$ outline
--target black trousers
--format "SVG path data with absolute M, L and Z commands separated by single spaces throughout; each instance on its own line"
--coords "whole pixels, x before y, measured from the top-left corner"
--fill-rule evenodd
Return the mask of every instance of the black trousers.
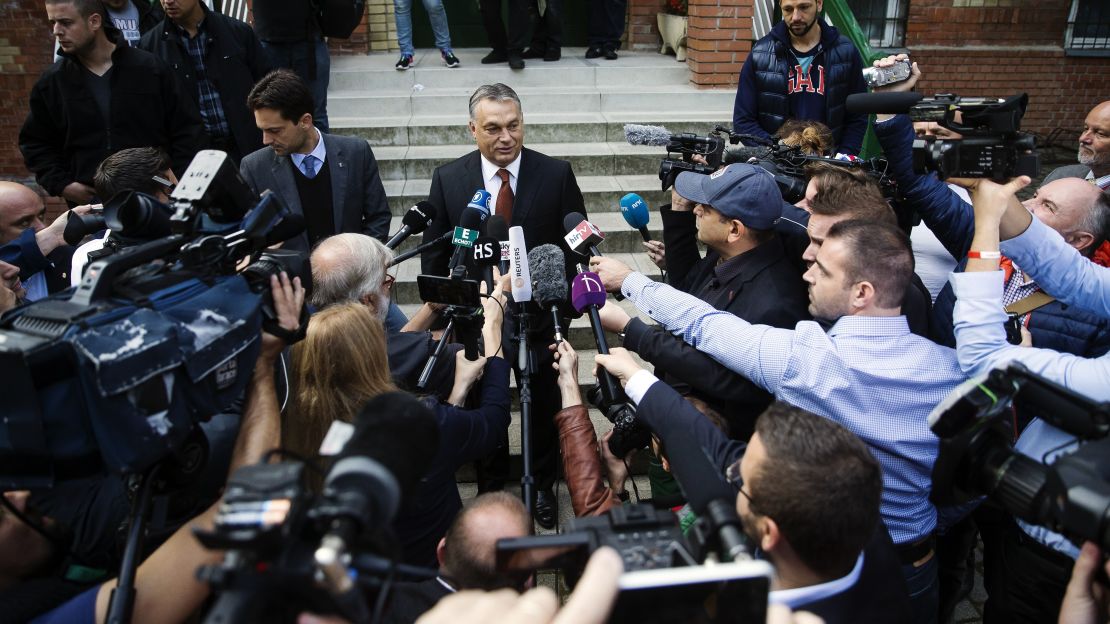
M 988 588 L 989 597 L 984 612 L 984 624 L 1009 623 L 1032 624 L 1053 624 L 1057 621 L 1064 594 L 1074 563 L 1069 557 L 1037 542 L 1025 534 L 1012 520 L 1001 529 L 999 539 L 1001 550 L 1000 568 Z
M 527 44 L 530 31 L 530 22 L 528 0 L 508 0 L 508 32 L 502 19 L 500 0 L 480 0 L 479 5 L 483 20 L 483 24 L 491 47 L 495 51 L 519 54 Z
M 562 45 L 562 34 L 563 6 L 562 0 L 547 0 L 546 9 L 543 15 L 539 15 L 537 2 L 533 1 L 531 8 L 534 12 L 533 28 L 530 47 L 536 51 L 545 52 L 549 50 L 560 50 Z
M 593 0 L 590 4 L 590 10 L 588 26 L 588 45 L 592 47 L 618 49 L 625 24 L 625 16 L 627 0 Z

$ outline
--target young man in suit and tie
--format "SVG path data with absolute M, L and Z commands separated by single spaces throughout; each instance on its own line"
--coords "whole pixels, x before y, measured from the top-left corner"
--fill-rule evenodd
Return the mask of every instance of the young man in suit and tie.
M 487 189 L 494 198 L 495 213 L 501 215 L 509 225 L 522 226 L 528 250 L 543 244 L 553 244 L 565 250 L 563 216 L 573 212 L 585 214 L 584 201 L 570 164 L 524 148 L 524 120 L 519 96 L 504 83 L 480 86 L 471 96 L 469 128 L 477 144 L 476 150 L 434 170 L 428 201 L 437 207 L 435 219 L 424 234 L 424 240 L 432 240 L 458 225 L 460 216 L 476 189 Z M 536 520 L 546 528 L 554 527 L 554 498 L 551 493 L 558 459 L 557 437 L 553 419 L 560 403 L 551 355 L 547 347 L 553 340 L 553 328 L 548 315 L 537 315 L 533 323 L 530 341 L 537 365 L 532 378 L 532 425 L 533 471 L 536 481 Z M 446 276 L 451 248 L 441 246 L 421 254 L 422 273 Z M 497 489 L 499 478 L 493 477 L 491 486 L 482 485 L 484 489 Z M 568 252 L 568 273 L 572 271 L 573 260 Z
M 284 248 L 307 251 L 324 238 L 339 233 L 362 233 L 384 241 L 390 224 L 390 212 L 374 155 L 364 139 L 321 133 L 313 124 L 314 97 L 305 83 L 292 71 L 281 69 L 267 74 L 251 90 L 246 101 L 262 134 L 264 147 L 246 156 L 240 166 L 242 175 L 255 192 L 270 190 L 277 194 L 289 209 L 304 216 L 307 232 L 286 242 Z

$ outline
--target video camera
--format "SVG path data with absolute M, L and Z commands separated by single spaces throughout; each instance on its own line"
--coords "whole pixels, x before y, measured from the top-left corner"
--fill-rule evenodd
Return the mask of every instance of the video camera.
M 276 326 L 269 294 L 269 277 L 283 270 L 307 282 L 310 275 L 305 254 L 265 248 L 298 233 L 303 228 L 271 192 L 255 197 L 225 153 L 208 149 L 197 154 L 166 206 L 141 193 L 129 193 L 109 201 L 104 213 L 109 226 L 140 233 L 140 240 L 90 264 L 79 286 L 8 312 L 0 321 L 0 375 L 16 389 L 6 401 L 0 429 L 0 479 L 5 489 L 34 488 L 107 469 L 119 473 L 140 473 L 166 457 L 180 456 L 197 423 L 225 410 L 243 395 L 258 353 L 260 326 Z M 247 258 L 253 261 L 242 271 L 236 269 Z
M 1078 543 L 1090 539 L 1104 549 L 1110 548 L 1110 420 L 1110 403 L 1093 401 L 1035 374 L 1016 362 L 1004 370 L 997 369 L 980 378 L 968 381 L 935 409 L 928 419 L 932 430 L 940 439 L 939 455 L 933 470 L 933 499 L 939 505 L 959 504 L 986 495 L 1018 518 L 1051 529 Z M 1049 466 L 1012 449 L 1013 426 L 1011 413 L 1014 404 L 1072 436 L 1081 443 L 1077 451 L 1060 457 Z
M 503 539 L 497 542 L 497 567 L 500 574 L 513 575 L 526 574 L 539 570 L 561 570 L 569 586 L 574 588 L 592 552 L 602 546 L 612 547 L 621 555 L 625 571 L 619 580 L 620 593 L 608 621 L 612 623 L 669 622 L 764 622 L 772 568 L 767 562 L 749 559 L 703 565 L 705 540 L 701 521 L 692 528 L 693 540 L 684 536 L 674 513 L 656 509 L 644 504 L 618 506 L 599 516 L 572 518 L 568 531 L 562 534 Z
M 1022 175 L 1038 176 L 1039 160 L 1033 135 L 1020 132 L 1020 123 L 1028 105 L 1028 95 L 1023 93 L 1006 99 L 990 97 L 962 97 L 952 94 L 939 94 L 927 99 L 918 93 L 851 94 L 845 102 L 849 113 L 908 114 L 913 122 L 934 122 L 943 127 L 963 135 L 962 139 L 917 138 L 913 144 L 914 170 L 920 174 L 936 172 L 941 180 L 952 177 L 985 178 L 1003 180 Z
M 666 145 L 667 155 L 660 164 L 659 175 L 663 192 L 671 187 L 679 174 L 686 171 L 707 175 L 712 173 L 722 166 L 726 143 L 729 139 L 727 129 L 717 126 L 714 131 L 704 136 L 687 133 L 670 135 Z M 694 155 L 705 158 L 706 164 L 698 163 L 693 160 Z

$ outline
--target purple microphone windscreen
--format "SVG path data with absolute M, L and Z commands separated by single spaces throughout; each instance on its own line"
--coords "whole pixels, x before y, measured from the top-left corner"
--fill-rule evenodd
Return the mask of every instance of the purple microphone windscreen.
M 606 292 L 603 287 L 599 276 L 592 272 L 583 272 L 575 276 L 571 288 L 571 298 L 573 307 L 580 313 L 585 311 L 589 306 L 594 305 L 600 307 L 604 305 L 606 300 Z
M 634 229 L 638 229 L 647 226 L 650 218 L 647 204 L 637 193 L 628 193 L 620 199 L 620 207 L 621 213 L 626 222 Z

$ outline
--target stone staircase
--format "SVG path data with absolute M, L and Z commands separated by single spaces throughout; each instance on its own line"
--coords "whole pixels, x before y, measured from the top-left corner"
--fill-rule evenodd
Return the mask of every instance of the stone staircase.
M 415 67 L 405 72 L 394 70 L 392 54 L 333 58 L 328 113 L 333 133 L 365 137 L 373 147 L 394 217 L 390 232 L 398 230 L 403 212 L 428 195 L 433 169 L 475 149 L 467 127 L 469 95 L 481 84 L 502 82 L 513 87 L 522 99 L 525 123 L 525 146 L 571 162 L 592 222 L 607 234 L 601 249 L 653 277 L 660 273 L 642 252 L 640 235 L 625 223 L 619 212 L 619 198 L 629 192 L 639 193 L 654 209 L 648 228 L 659 240 L 661 223 L 654 207 L 670 199 L 661 189 L 657 171 L 665 150 L 657 147 L 628 145 L 622 129 L 625 123 L 662 124 L 673 132 L 691 132 L 702 135 L 732 118 L 733 90 L 701 90 L 690 85 L 687 67 L 672 57 L 651 53 L 622 51 L 617 61 L 583 59 L 584 49 L 564 49 L 563 60 L 551 63 L 529 60 L 524 71 L 512 71 L 505 65 L 481 65 L 479 60 L 486 50 L 456 49 L 462 67 L 444 68 L 436 50 L 417 50 Z M 575 320 L 566 334 L 579 355 L 580 384 L 584 389 L 593 383 L 592 370 L 596 348 L 587 318 Z M 415 258 L 396 266 L 395 300 L 409 316 L 420 304 L 416 285 L 419 263 Z M 514 477 L 519 479 L 520 463 L 519 407 L 514 396 L 510 439 Z M 468 466 L 459 472 L 460 489 L 465 496 L 474 495 L 473 472 Z M 640 492 L 648 493 L 643 461 L 632 467 Z M 560 497 L 561 523 L 572 515 L 564 485 Z M 596 409 L 590 415 L 600 433 L 612 427 Z M 414 235 L 398 251 L 410 249 L 421 241 Z M 619 344 L 616 336 L 609 336 L 610 344 Z M 621 303 L 633 315 L 635 307 Z

